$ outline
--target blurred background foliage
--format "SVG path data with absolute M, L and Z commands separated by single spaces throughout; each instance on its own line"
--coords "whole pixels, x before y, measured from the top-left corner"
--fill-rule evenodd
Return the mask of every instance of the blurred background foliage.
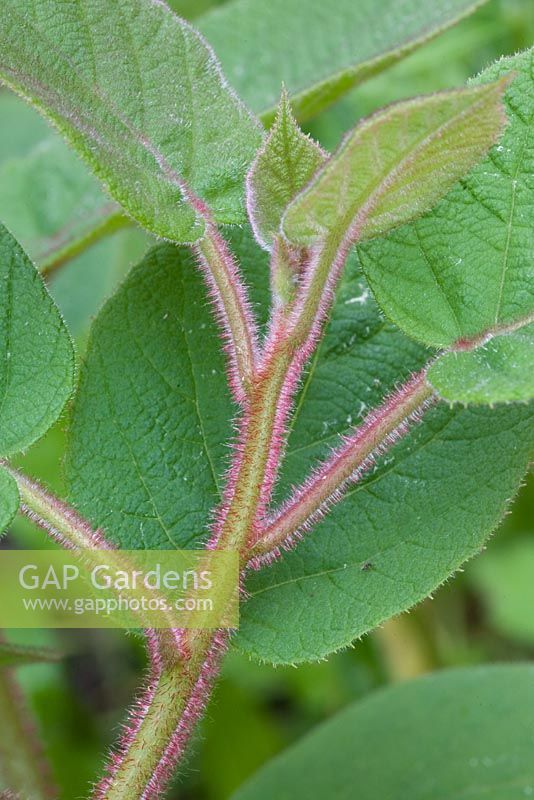
M 291 669 L 255 664 L 233 651 L 227 660 L 222 679 L 199 732 L 194 752 L 180 781 L 181 799 L 225 800 L 246 777 L 283 748 L 342 707 L 380 685 L 448 666 L 534 658 L 534 480 L 525 484 L 503 524 L 485 552 L 425 603 L 324 662 Z M 86 796 L 88 783 L 95 780 L 107 746 L 114 740 L 124 710 L 132 698 L 144 668 L 143 647 L 133 638 L 105 631 L 83 632 L 12 631 L 9 636 L 17 641 L 59 647 L 67 654 L 61 663 L 25 667 L 18 671 L 44 733 L 46 745 L 64 800 Z M 404 97 L 458 85 L 496 59 L 534 44 L 534 0 L 492 0 L 472 17 L 376 79 L 358 88 L 310 124 L 307 130 L 330 150 L 358 119 L 385 104 Z M 59 271 L 49 282 L 82 353 L 91 318 L 149 243 L 142 233 L 128 228 L 103 241 Z M 32 153 L 52 135 L 43 121 L 13 96 L 2 90 L 0 94 L 0 210 L 14 202 L 10 174 L 20 174 Z M 65 491 L 61 471 L 65 420 L 20 460 L 25 469 L 60 493 Z M 32 218 L 31 193 L 49 191 L 45 174 L 39 183 L 33 175 L 17 198 L 17 213 L 30 232 L 46 232 L 47 220 Z M 46 547 L 46 537 L 19 518 L 2 546 Z M 181 14 L 193 20 L 214 4 L 213 0 L 172 0 L 171 4 Z M 46 197 L 51 209 L 66 199 Z

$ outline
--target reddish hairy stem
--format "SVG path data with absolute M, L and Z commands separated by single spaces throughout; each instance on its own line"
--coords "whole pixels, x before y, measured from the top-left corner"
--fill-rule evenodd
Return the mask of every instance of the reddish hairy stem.
M 18 486 L 21 502 L 20 509 L 24 515 L 41 528 L 54 540 L 63 547 L 67 549 L 110 549 L 111 545 L 106 541 L 103 531 L 96 530 L 71 507 L 67 504 L 54 496 L 37 483 L 13 468 L 6 461 L 0 461 L 1 465 L 15 480 Z
M 95 790 L 95 798 L 122 798 L 138 797 L 148 800 L 160 795 L 176 761 L 183 752 L 190 733 L 205 704 L 211 684 L 217 672 L 220 657 L 225 648 L 227 636 L 226 632 L 196 631 L 171 630 L 146 631 L 151 667 L 147 685 L 135 704 L 116 753 L 111 756 L 106 776 Z M 114 548 L 106 540 L 102 531 L 96 530 L 73 509 L 47 491 L 41 486 L 2 461 L 2 465 L 16 480 L 22 500 L 21 511 L 60 544 L 68 549 L 89 551 Z M 190 634 L 200 639 L 193 648 L 187 640 Z M 139 794 L 133 793 L 135 786 Z
M 152 674 L 147 688 L 136 706 L 116 756 L 112 758 L 106 776 L 96 790 L 95 800 L 122 800 L 133 797 L 150 800 L 158 797 L 177 762 L 184 752 L 189 736 L 207 701 L 211 685 L 218 670 L 221 652 L 226 648 L 227 633 L 184 629 L 180 633 L 179 656 L 173 664 L 153 654 L 153 660 L 160 664 Z M 248 542 L 259 509 L 265 507 L 275 472 L 274 462 L 278 458 L 282 447 L 272 444 L 278 434 L 283 435 L 282 421 L 288 414 L 290 398 L 284 411 L 280 412 L 281 399 L 295 355 L 282 334 L 279 349 L 275 347 L 255 376 L 249 397 L 248 405 L 240 424 L 240 434 L 233 463 L 229 472 L 223 503 L 217 514 L 208 548 L 239 550 L 244 568 L 248 559 Z M 297 374 L 294 369 L 288 382 L 292 386 Z
M 233 462 L 228 474 L 223 502 L 217 513 L 208 547 L 236 549 L 240 552 L 244 569 L 249 557 L 249 548 L 259 532 L 255 524 L 263 515 L 269 502 L 284 444 L 286 423 L 302 371 L 320 334 L 322 321 L 327 313 L 327 302 L 318 302 L 318 319 L 306 329 L 296 331 L 282 310 L 275 316 L 268 341 L 253 381 L 246 410 L 241 421 Z M 138 774 L 138 755 L 146 753 L 146 742 L 142 734 L 143 722 L 150 724 L 151 708 L 160 705 L 160 693 L 165 697 L 167 680 L 172 678 L 175 689 L 173 704 L 177 726 L 171 736 L 167 748 L 154 769 L 157 776 L 166 776 L 182 754 L 194 721 L 199 717 L 218 663 L 216 655 L 222 648 L 221 632 L 209 639 L 202 631 L 183 631 L 182 649 L 190 654 L 188 661 L 177 665 L 173 675 L 163 672 L 158 680 L 164 687 L 148 685 L 144 716 L 130 740 L 126 739 L 114 776 L 102 785 L 103 791 L 96 795 L 97 800 L 118 800 L 124 796 L 121 788 Z M 198 694 L 188 677 L 195 664 L 200 678 L 207 669 L 207 677 L 202 680 Z M 153 795 L 148 784 L 140 797 L 145 800 L 158 796 L 155 785 Z M 168 721 L 168 714 L 161 707 L 158 719 Z M 183 693 L 184 682 L 187 692 Z
M 97 788 L 94 800 L 120 800 L 132 796 L 145 800 L 157 798 L 163 786 L 185 749 L 188 738 L 207 701 L 210 687 L 217 673 L 221 651 L 225 648 L 227 635 L 223 632 L 183 630 L 180 637 L 179 649 L 182 655 L 174 664 L 166 664 L 153 675 L 146 691 L 134 710 L 134 722 L 127 729 L 116 758 L 111 761 L 107 776 Z M 269 500 L 283 446 L 285 424 L 307 353 L 304 349 L 295 352 L 281 316 L 280 323 L 273 332 L 270 352 L 266 352 L 262 363 L 254 377 L 245 412 L 242 418 L 233 462 L 228 474 L 223 502 L 217 513 L 208 545 L 209 549 L 232 549 L 240 551 L 243 569 L 249 559 L 249 544 L 256 534 L 256 520 L 262 516 Z M 126 794 L 133 785 L 137 790 L 134 795 Z
M 302 533 L 311 528 L 322 518 L 332 505 L 340 501 L 348 487 L 359 480 L 374 464 L 376 459 L 403 437 L 414 423 L 418 422 L 426 410 L 436 398 L 426 380 L 427 370 L 423 369 L 385 399 L 382 405 L 367 415 L 363 423 L 343 438 L 343 442 L 324 463 L 317 467 L 306 481 L 296 489 L 288 500 L 264 522 L 261 537 L 251 550 L 251 567 L 257 568 L 280 554 L 280 549 L 289 549 L 295 545 Z
M 197 634 L 195 651 L 187 658 L 176 660 L 173 664 L 162 654 L 158 638 L 152 634 L 148 637 L 151 666 L 147 684 L 132 708 L 117 750 L 110 758 L 106 775 L 95 789 L 94 800 L 154 800 L 162 795 L 177 763 L 185 752 L 192 732 L 205 707 L 223 655 L 227 647 L 228 633 L 224 631 L 204 631 L 181 632 Z
M 106 539 L 104 532 L 100 529 L 95 529 L 73 508 L 46 490 L 39 484 L 13 468 L 6 461 L 0 461 L 4 469 L 14 478 L 17 483 L 21 500 L 20 511 L 36 525 L 46 532 L 51 538 L 64 548 L 85 553 L 100 550 L 115 551 L 115 546 Z M 179 634 L 174 628 L 164 629 L 158 634 L 165 651 L 172 655 L 176 651 Z M 125 569 L 125 563 L 120 556 L 116 568 Z M 89 559 L 85 554 L 84 561 Z M 113 557 L 111 552 L 109 558 Z
M 224 348 L 229 360 L 229 383 L 234 398 L 239 405 L 245 406 L 252 386 L 258 355 L 258 331 L 251 308 L 247 290 L 241 277 L 239 268 L 227 244 L 213 222 L 208 217 L 204 236 L 194 247 L 216 313 L 216 317 L 222 333 Z
M 309 294 L 303 291 L 300 303 L 288 317 L 282 309 L 275 315 L 261 361 L 253 378 L 246 410 L 241 422 L 233 461 L 228 474 L 223 502 L 217 513 L 208 547 L 236 549 L 240 552 L 244 569 L 250 556 L 250 546 L 261 532 L 258 525 L 269 503 L 283 449 L 287 420 L 302 371 L 317 342 L 334 295 L 335 286 L 349 247 L 333 248 L 329 243 L 314 254 L 310 267 L 312 273 L 309 283 L 315 290 L 315 296 L 309 303 Z M 128 782 L 141 780 L 142 793 L 137 795 L 145 800 L 157 797 L 160 785 L 182 754 L 194 722 L 200 715 L 218 664 L 217 654 L 222 648 L 222 642 L 217 643 L 220 633 L 208 637 L 204 631 L 182 631 L 182 651 L 190 655 L 171 669 L 163 669 L 156 682 L 152 679 L 139 707 L 135 725 L 127 732 L 111 774 L 97 790 L 96 800 L 121 800 Z M 164 735 L 157 743 L 147 746 L 155 718 L 159 721 L 158 731 Z M 144 783 L 152 768 L 157 781 Z M 191 672 L 199 676 L 200 686 L 191 680 Z M 169 736 L 169 723 L 171 727 L 174 713 L 175 727 Z M 162 744 L 166 741 L 168 746 L 162 752 Z M 334 269 L 329 266 L 333 255 Z M 317 286 L 321 279 L 326 286 Z M 173 700 L 169 704 L 169 690 Z M 156 760 L 159 748 L 160 760 Z
M 211 546 L 216 546 L 219 536 L 228 537 L 234 547 L 238 541 L 240 551 L 253 546 L 262 532 L 262 522 L 271 499 L 285 445 L 288 420 L 303 371 L 321 336 L 324 324 L 334 300 L 336 286 L 350 248 L 350 242 L 343 240 L 341 244 L 332 236 L 313 249 L 303 269 L 303 276 L 294 304 L 287 309 L 279 308 L 274 314 L 250 396 L 250 407 L 241 422 L 234 460 L 230 469 L 223 503 L 217 514 Z

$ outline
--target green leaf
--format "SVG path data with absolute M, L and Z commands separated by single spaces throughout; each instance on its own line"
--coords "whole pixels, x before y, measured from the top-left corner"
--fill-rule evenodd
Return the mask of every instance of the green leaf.
M 370 471 L 302 542 L 270 567 L 250 576 L 246 586 L 250 596 L 243 608 L 237 644 L 248 655 L 277 664 L 318 659 L 349 644 L 390 617 L 414 605 L 435 590 L 469 558 L 476 555 L 501 519 L 526 470 L 534 442 L 531 408 L 520 406 L 462 409 L 439 405 Z M 362 275 L 351 260 L 344 275 L 328 330 L 303 388 L 289 440 L 278 500 L 304 479 L 318 459 L 326 457 L 351 424 L 357 424 L 393 387 L 426 362 L 430 353 L 384 320 L 371 296 Z
M 71 340 L 59 312 L 48 293 L 40 276 L 18 243 L 4 227 L 0 225 L 0 455 L 8 455 L 24 449 L 46 432 L 59 416 L 72 390 L 74 361 Z
M 271 249 L 274 237 L 280 232 L 280 226 L 283 214 L 289 204 L 307 184 L 327 157 L 320 147 L 309 137 L 301 131 L 292 114 L 287 94 L 284 90 L 278 109 L 274 124 L 262 148 L 259 152 L 250 170 L 247 181 L 247 198 L 248 212 L 257 241 L 266 249 Z
M 418 0 L 382 0 L 378 11 L 375 0 L 338 0 L 334 11 L 321 0 L 272 0 L 263 3 L 258 0 L 234 0 L 198 20 L 198 25 L 215 49 L 230 82 L 249 106 L 266 120 L 272 121 L 282 83 L 286 85 L 298 118 L 302 120 L 314 115 L 358 84 L 382 71 L 468 14 L 482 4 L 476 0 L 436 0 L 422 5 Z
M 430 382 L 442 399 L 452 402 L 487 404 L 517 401 L 528 401 L 534 398 L 534 373 L 532 369 L 532 363 L 534 351 L 534 323 L 521 330 L 491 339 L 486 343 L 471 351 L 465 352 L 454 351 L 441 356 L 430 369 L 428 375 Z
M 534 543 L 530 537 L 506 542 L 502 545 L 498 543 L 470 565 L 467 574 L 470 584 L 480 595 L 481 603 L 490 625 L 497 631 L 506 637 L 531 645 L 534 641 L 534 618 L 532 611 L 534 604 L 534 585 L 532 578 L 534 571 Z
M 477 800 L 512 800 L 534 794 L 534 768 L 531 753 L 532 717 L 534 713 L 534 667 L 525 664 L 495 666 L 446 671 L 377 692 L 329 720 L 266 766 L 233 795 L 233 800 L 266 800 L 276 796 L 285 800 L 343 800 L 356 795 L 361 800 L 395 799 L 402 800 L 455 800 L 468 797 Z
M 57 134 L 51 134 L 37 113 L 16 96 L 6 90 L 0 93 L 0 113 L 2 120 L 0 145 L 0 217 L 40 268 L 54 272 L 49 281 L 49 288 L 61 311 L 73 336 L 78 340 L 86 334 L 90 321 L 110 294 L 130 264 L 138 260 L 146 249 L 145 234 L 133 226 L 113 236 L 103 236 L 127 220 L 116 215 L 119 208 L 104 195 L 97 182 Z M 54 267 L 60 265 L 62 269 L 55 273 Z M 97 242 L 99 236 L 105 237 L 103 241 Z M 76 255 L 82 247 L 85 252 Z
M 61 655 L 54 651 L 49 649 L 24 646 L 8 642 L 0 641 L 0 669 L 8 667 L 10 668 L 45 662 L 54 662 L 60 660 Z
M 4 469 L 0 468 L 0 534 L 6 529 L 13 519 L 19 508 L 19 494 L 17 485 L 14 480 Z
M 397 103 L 367 119 L 346 136 L 340 147 L 306 188 L 289 207 L 284 217 L 283 228 L 289 240 L 305 246 L 332 234 L 340 241 L 346 236 L 355 242 L 382 235 L 393 227 L 406 222 L 425 212 L 463 175 L 482 157 L 496 140 L 504 124 L 501 101 L 508 78 L 495 83 L 436 94 Z
M 67 473 L 74 501 L 83 513 L 104 526 L 109 537 L 123 547 L 144 548 L 179 548 L 196 544 L 205 534 L 209 509 L 217 502 L 226 454 L 225 439 L 230 437 L 230 420 L 235 412 L 225 385 L 225 366 L 218 335 L 193 256 L 187 250 L 164 245 L 151 251 L 104 308 L 94 324 L 73 413 Z
M 360 245 L 358 252 L 373 292 L 384 312 L 404 331 L 426 343 L 440 347 L 447 346 L 461 339 L 471 339 L 507 326 L 533 313 L 534 228 L 531 224 L 534 163 L 534 139 L 531 134 L 534 111 L 534 50 L 498 62 L 475 80 L 481 84 L 515 71 L 516 75 L 504 98 L 509 124 L 499 145 L 431 212 L 413 224 L 395 231 L 385 239 Z
M 218 222 L 239 222 L 244 219 L 243 186 L 246 171 L 262 139 L 257 123 L 229 88 L 209 47 L 189 25 L 176 17 L 163 2 L 139 0 L 77 0 L 65 4 L 62 0 L 5 0 L 0 35 L 0 78 L 30 101 L 58 127 L 128 213 L 153 233 L 178 241 L 194 241 L 202 234 L 203 224 L 186 198 L 188 187 L 210 205 Z
M 245 651 L 263 659 L 285 663 L 318 658 L 350 642 L 388 617 L 417 603 L 475 553 L 498 523 L 526 468 L 532 426 L 528 408 L 450 410 L 444 405 L 433 412 L 290 555 L 247 582 L 252 598 L 243 606 L 238 644 Z M 227 460 L 225 443 L 231 439 L 233 410 L 225 384 L 224 364 L 203 285 L 185 251 L 165 247 L 155 250 L 132 274 L 96 320 L 74 412 L 67 467 L 72 497 L 80 511 L 122 546 L 155 547 L 195 546 L 204 539 Z M 298 401 L 280 495 L 305 476 L 319 457 L 324 457 L 342 432 L 355 423 L 397 383 L 428 360 L 429 352 L 383 319 L 353 260 L 343 279 L 328 331 Z M 268 278 L 264 252 L 253 244 L 250 233 L 239 231 L 233 243 L 255 285 L 254 298 L 265 312 Z M 360 569 L 369 560 L 373 569 Z
M 96 524 L 104 526 L 109 537 L 122 546 L 137 548 L 167 548 L 196 546 L 206 538 L 210 511 L 220 498 L 221 483 L 228 456 L 227 443 L 234 434 L 231 421 L 236 412 L 227 389 L 224 357 L 203 282 L 188 250 L 163 245 L 151 251 L 131 273 L 94 322 L 73 411 L 66 467 L 68 484 L 76 506 Z M 269 282 L 267 255 L 257 247 L 249 228 L 232 230 L 232 242 L 244 265 L 252 269 L 255 280 L 252 295 L 265 325 Z

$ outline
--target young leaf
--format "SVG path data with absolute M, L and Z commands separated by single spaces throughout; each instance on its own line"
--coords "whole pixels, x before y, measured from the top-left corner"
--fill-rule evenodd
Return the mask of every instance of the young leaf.
M 271 0 L 261 3 L 256 0 L 232 0 L 197 21 L 200 29 L 215 48 L 230 82 L 249 106 L 267 121 L 273 119 L 281 84 L 285 82 L 299 120 L 313 116 L 356 85 L 384 70 L 483 4 L 484 0 L 437 0 L 422 4 L 417 0 L 381 0 L 379 8 L 374 0 L 337 0 L 334 11 L 321 0 Z
M 29 647 L 8 642 L 0 641 L 0 669 L 8 667 L 10 668 L 46 662 L 52 662 L 60 660 L 61 655 L 53 650 L 42 648 Z
M 284 232 L 290 241 L 302 245 L 309 245 L 326 236 L 334 236 L 335 241 L 358 241 L 382 235 L 392 228 L 416 217 L 427 210 L 463 175 L 482 157 L 499 136 L 504 123 L 501 100 L 509 78 L 495 83 L 427 96 L 397 103 L 365 120 L 346 136 L 338 151 L 331 157 L 309 185 L 288 208 L 283 221 Z
M 451 352 L 441 356 L 431 368 L 428 374 L 429 381 L 443 399 L 450 402 L 489 404 L 502 402 L 527 401 L 534 399 L 534 372 L 532 368 L 534 349 L 534 325 L 532 324 L 509 335 L 493 338 L 485 344 L 471 351 L 465 352 Z
M 533 50 L 499 61 L 475 80 L 479 85 L 514 71 L 516 75 L 505 96 L 505 105 L 509 121 L 502 140 L 474 170 L 431 212 L 411 225 L 395 230 L 388 238 L 359 245 L 358 252 L 373 292 L 384 312 L 404 331 L 426 343 L 440 347 L 448 346 L 459 340 L 477 337 L 528 318 L 534 310 L 533 280 L 534 276 L 534 228 L 531 223 L 534 161 L 534 141 L 530 133 L 534 111 Z
M 4 469 L 0 468 L 0 534 L 6 529 L 13 519 L 19 507 L 19 494 L 17 485 L 14 480 Z
M 317 659 L 346 646 L 388 618 L 418 603 L 479 550 L 501 519 L 526 470 L 534 441 L 531 409 L 520 406 L 450 410 L 443 403 L 426 414 L 424 420 L 369 471 L 297 547 L 267 569 L 250 575 L 246 587 L 250 597 L 242 608 L 240 629 L 236 642 L 242 651 L 256 658 L 277 663 L 293 663 Z M 292 486 L 299 485 L 319 458 L 325 458 L 351 424 L 356 424 L 389 392 L 429 359 L 428 351 L 384 321 L 353 259 L 346 270 L 324 341 L 304 383 L 290 437 L 278 499 L 288 496 Z
M 219 222 L 240 222 L 243 218 L 243 188 L 245 173 L 262 139 L 257 123 L 228 87 L 210 48 L 197 32 L 171 12 L 164 2 L 137 0 L 77 0 L 67 3 L 57 0 L 5 0 L 0 35 L 0 78 L 30 101 L 57 126 L 127 212 L 153 233 L 177 241 L 195 241 L 203 233 L 203 225 L 189 201 L 192 191 L 208 204 Z
M 59 312 L 48 293 L 38 273 L 20 246 L 7 230 L 0 226 L 0 455 L 8 455 L 24 449 L 46 432 L 59 416 L 72 390 L 74 359 L 71 340 Z
M 306 185 L 327 157 L 320 147 L 309 137 L 301 131 L 292 114 L 288 96 L 284 89 L 280 102 L 274 124 L 265 142 L 252 165 L 247 178 L 247 202 L 248 214 L 256 239 L 264 249 L 270 250 L 275 236 L 280 233 L 280 225 L 284 211 L 290 203 Z
M 502 800 L 530 796 L 534 790 L 534 768 L 531 755 L 531 733 L 534 710 L 534 667 L 525 664 L 482 667 L 446 671 L 380 691 L 351 706 L 318 728 L 266 766 L 233 795 L 233 800 L 268 800 L 279 795 L 282 786 L 284 800 L 343 800 L 351 795 L 363 800 L 398 798 L 413 800 L 456 800 L 469 797 Z

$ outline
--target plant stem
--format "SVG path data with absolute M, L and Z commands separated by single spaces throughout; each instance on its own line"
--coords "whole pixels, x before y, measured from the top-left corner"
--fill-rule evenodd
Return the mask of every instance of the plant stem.
M 195 247 L 214 301 L 230 359 L 230 383 L 236 400 L 244 407 L 234 457 L 228 475 L 223 501 L 216 514 L 208 549 L 231 549 L 239 551 L 243 576 L 264 531 L 263 524 L 283 452 L 288 418 L 302 372 L 322 333 L 323 325 L 333 302 L 336 284 L 350 246 L 331 237 L 315 249 L 305 267 L 292 307 L 275 311 L 263 353 L 258 357 L 257 331 L 238 269 L 221 235 L 201 207 L 197 208 L 206 222 L 205 236 Z M 179 758 L 183 755 L 190 735 L 206 703 L 228 639 L 227 631 L 191 630 L 171 631 L 173 640 L 148 632 L 152 670 L 146 689 L 134 707 L 122 741 L 94 795 L 95 800 L 150 800 L 159 797 Z M 77 514 L 20 474 L 10 470 L 19 485 L 24 510 L 61 543 L 71 547 L 94 547 L 101 534 L 92 530 Z M 355 451 L 364 461 L 397 428 L 424 400 L 423 394 L 411 398 L 384 419 Z M 311 507 L 302 497 L 302 512 L 309 520 Z M 359 468 L 352 453 L 351 472 Z M 300 509 L 300 499 L 290 513 Z M 331 480 L 336 479 L 336 466 Z
M 50 239 L 48 250 L 37 259 L 40 263 L 40 273 L 47 278 L 54 274 L 59 268 L 107 236 L 133 224 L 131 220 L 119 211 L 112 213 L 104 212 L 102 221 L 85 234 L 76 239 L 62 240 L 58 234 L 57 241 Z
M 209 549 L 236 549 L 240 554 L 244 574 L 250 558 L 250 549 L 262 532 L 260 524 L 270 499 L 284 445 L 286 423 L 302 371 L 320 336 L 324 320 L 333 301 L 335 286 L 349 248 L 329 242 L 320 248 L 310 263 L 307 281 L 303 283 L 292 313 L 276 313 L 261 359 L 252 373 L 246 409 L 242 419 L 233 462 L 229 470 L 223 502 L 216 514 Z M 225 633 L 183 630 L 180 644 L 181 657 L 172 665 L 166 664 L 152 681 L 133 712 L 131 724 L 105 778 L 97 789 L 95 800 L 152 800 L 158 796 L 178 759 L 184 752 L 188 737 L 204 706 L 217 670 Z M 215 261 L 215 253 L 209 253 L 209 265 Z
M 293 307 L 287 314 L 283 307 L 275 311 L 250 394 L 249 409 L 242 421 L 234 460 L 229 472 L 224 500 L 215 529 L 215 541 L 222 537 L 230 548 L 238 549 L 244 555 L 262 533 L 260 524 L 271 498 L 285 444 L 287 422 L 302 373 L 320 338 L 324 322 L 333 302 L 335 286 L 348 252 L 348 246 L 327 240 L 318 247 L 305 268 L 305 274 Z
M 11 669 L 2 669 L 0 673 L 0 716 L 2 731 L 0 738 L 0 771 L 4 784 L 27 800 L 49 800 L 56 795 L 46 760 L 36 733 L 35 724 L 30 715 L 21 690 Z
M 184 754 L 194 727 L 205 707 L 214 681 L 218 673 L 221 658 L 226 649 L 228 635 L 225 631 L 186 631 L 194 634 L 192 648 L 188 656 L 172 663 L 166 663 L 154 649 L 157 645 L 152 642 L 151 649 L 152 672 L 145 690 L 133 708 L 117 753 L 112 756 L 107 774 L 95 790 L 94 800 L 150 800 L 160 797 L 178 761 Z
M 100 559 L 93 561 L 91 555 L 92 551 L 107 550 L 106 562 L 114 564 L 117 569 L 133 569 L 137 565 L 128 563 L 120 552 L 107 540 L 103 531 L 95 529 L 70 506 L 47 491 L 39 484 L 13 468 L 5 460 L 0 460 L 2 467 L 16 480 L 22 502 L 20 509 L 25 516 L 42 529 L 54 540 L 64 548 L 77 551 L 83 554 L 85 564 L 99 565 Z M 174 659 L 177 645 L 177 630 L 171 625 L 175 624 L 174 617 L 169 615 L 169 628 L 162 629 L 158 634 L 164 653 Z M 140 615 L 138 627 L 143 627 L 146 621 Z
M 178 646 L 179 654 L 173 663 L 152 654 L 152 662 L 157 665 L 146 690 L 136 705 L 117 754 L 111 760 L 107 774 L 98 787 L 94 796 L 95 800 L 151 800 L 158 797 L 178 760 L 184 753 L 191 733 L 206 704 L 212 684 L 218 671 L 221 656 L 226 647 L 228 635 L 225 631 L 181 630 Z M 284 379 L 289 358 L 284 359 L 275 359 L 278 368 L 256 377 L 250 397 L 250 404 L 242 422 L 242 447 L 238 445 L 236 457 L 228 479 L 225 499 L 217 517 L 209 547 L 213 549 L 237 549 L 244 568 L 248 559 L 247 541 L 257 513 L 269 455 L 280 387 Z
M 70 549 L 109 549 L 110 545 L 106 540 L 102 531 L 96 530 L 71 507 L 54 496 L 37 483 L 13 468 L 6 462 L 2 460 L 0 464 L 14 478 L 17 483 L 21 500 L 21 511 L 63 547 Z
M 194 247 L 216 311 L 216 317 L 221 329 L 225 349 L 229 359 L 229 384 L 238 405 L 245 406 L 253 383 L 258 351 L 258 333 L 248 298 L 248 293 L 244 286 L 238 266 L 223 237 L 208 216 L 208 212 L 204 211 L 205 227 L 205 234 Z
M 149 686 L 132 716 L 133 724 L 127 732 L 111 772 L 98 789 L 95 800 L 125 800 L 133 797 L 148 800 L 159 797 L 166 780 L 172 773 L 172 768 L 185 751 L 189 736 L 204 707 L 226 643 L 225 633 L 188 630 L 182 632 L 182 648 L 186 655 L 173 666 L 165 666 Z M 258 510 L 265 501 L 262 491 L 269 468 L 269 449 L 279 409 L 279 394 L 292 362 L 287 350 L 283 349 L 265 375 L 259 377 L 251 396 L 251 409 L 243 425 L 242 444 L 238 446 L 238 456 L 229 477 L 226 497 L 215 524 L 210 548 L 236 548 L 242 553 L 243 574 L 248 560 L 255 550 L 248 547 L 258 521 Z M 375 451 L 411 415 L 422 408 L 433 392 L 426 384 L 424 371 L 395 394 L 404 400 L 384 404 L 389 413 L 377 414 L 381 421 L 365 435 L 365 445 L 358 451 L 363 463 L 368 456 L 368 448 Z M 267 545 L 263 542 L 257 544 L 260 554 Z M 353 457 L 351 468 L 355 470 L 358 466 Z
M 386 399 L 383 404 L 368 415 L 362 424 L 345 437 L 342 445 L 296 490 L 285 504 L 266 521 L 261 538 L 251 550 L 251 559 L 265 556 L 282 547 L 287 549 L 295 543 L 295 537 L 318 521 L 333 504 L 340 501 L 349 485 L 360 479 L 364 472 L 372 466 L 376 457 L 398 441 L 408 430 L 411 424 L 417 421 L 433 399 L 433 390 L 426 380 L 427 369 L 423 369 Z
M 131 720 L 117 754 L 112 760 L 107 775 L 96 790 L 94 800 L 151 800 L 160 796 L 163 787 L 177 761 L 184 753 L 190 734 L 206 703 L 212 683 L 218 670 L 221 653 L 225 649 L 227 634 L 220 631 L 182 630 L 179 646 L 182 655 L 171 665 L 166 658 L 162 668 L 153 675 L 145 692 L 132 712 Z M 209 548 L 239 550 L 244 568 L 248 559 L 247 543 L 260 505 L 278 407 L 277 402 L 281 384 L 285 378 L 288 354 L 285 359 L 275 359 L 276 368 L 257 378 L 251 393 L 249 408 L 242 421 L 242 446 L 238 445 L 236 457 L 228 479 L 225 500 L 217 516 Z

